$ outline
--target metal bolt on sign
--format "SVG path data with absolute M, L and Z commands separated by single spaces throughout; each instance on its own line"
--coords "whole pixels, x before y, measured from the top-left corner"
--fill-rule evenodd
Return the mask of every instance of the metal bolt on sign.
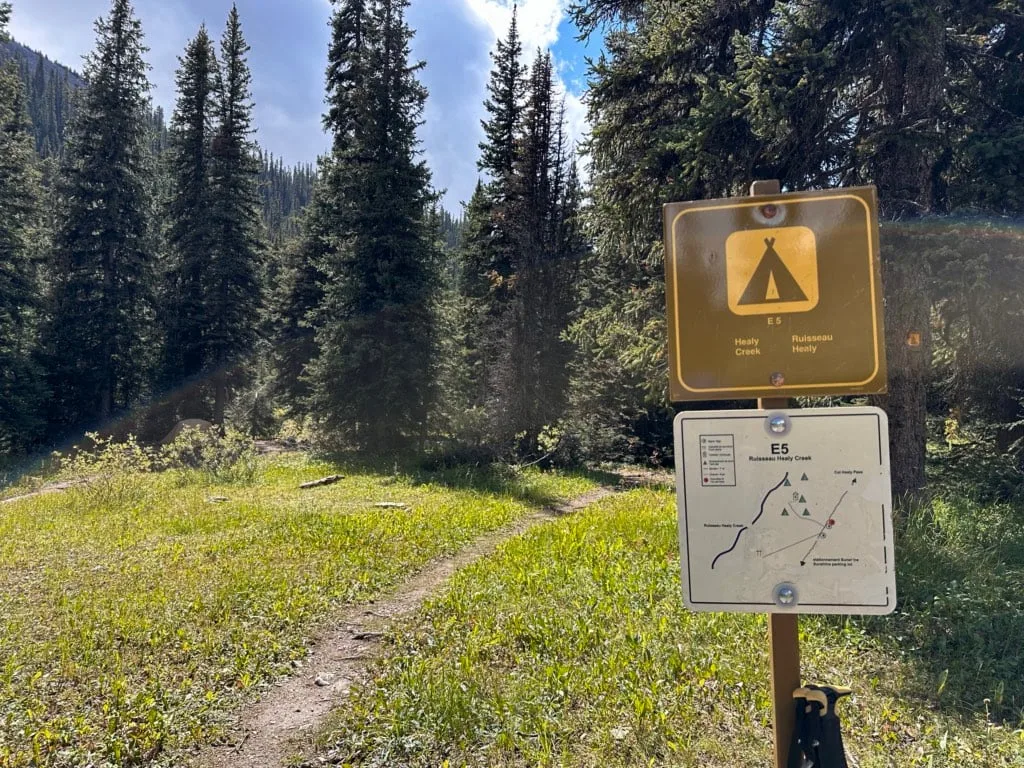
M 779 585 L 774 589 L 775 601 L 781 608 L 791 608 L 796 606 L 798 602 L 798 594 L 796 589 L 792 584 L 784 583 Z

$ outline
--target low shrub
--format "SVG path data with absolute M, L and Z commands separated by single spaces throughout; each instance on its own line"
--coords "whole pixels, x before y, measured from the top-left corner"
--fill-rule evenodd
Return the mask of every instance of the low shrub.
M 252 440 L 239 432 L 228 430 L 224 435 L 196 429 L 186 429 L 171 443 L 159 450 L 158 463 L 162 469 L 203 474 L 210 482 L 252 484 L 257 472 L 257 455 Z
M 85 494 L 94 502 L 104 504 L 130 503 L 140 488 L 138 477 L 157 471 L 175 471 L 188 474 L 188 481 L 203 480 L 212 483 L 229 483 L 250 484 L 255 479 L 257 471 L 257 454 L 252 440 L 238 432 L 230 431 L 223 435 L 194 428 L 184 430 L 172 443 L 158 447 L 144 446 L 133 435 L 120 442 L 111 437 L 93 433 L 87 434 L 88 447 L 78 447 L 66 454 L 53 454 L 60 478 L 70 480 L 88 480 Z

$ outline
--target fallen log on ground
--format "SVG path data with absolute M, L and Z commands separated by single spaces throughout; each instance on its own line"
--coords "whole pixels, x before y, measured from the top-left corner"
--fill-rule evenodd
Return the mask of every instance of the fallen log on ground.
M 333 475 L 314 481 L 304 483 L 299 486 L 300 489 L 311 489 L 331 485 L 341 481 L 345 477 L 340 475 Z

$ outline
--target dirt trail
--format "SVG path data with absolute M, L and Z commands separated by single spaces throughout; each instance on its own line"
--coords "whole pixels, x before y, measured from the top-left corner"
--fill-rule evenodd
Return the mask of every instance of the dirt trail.
M 612 489 L 600 488 L 572 501 L 540 510 L 511 525 L 478 539 L 457 554 L 434 562 L 391 594 L 370 605 L 347 608 L 324 625 L 322 631 L 315 636 L 310 655 L 296 674 L 284 680 L 243 713 L 228 745 L 207 748 L 193 763 L 204 768 L 281 768 L 285 761 L 311 754 L 312 737 L 329 712 L 343 702 L 352 687 L 379 653 L 381 638 L 397 620 L 412 614 L 457 571 L 492 553 L 503 543 L 526 532 L 534 526 L 575 512 L 613 494 Z
M 28 493 L 4 499 L 0 499 L 0 506 L 44 495 L 61 492 L 77 486 L 88 484 L 93 478 L 90 477 L 73 480 L 50 483 L 33 492 Z

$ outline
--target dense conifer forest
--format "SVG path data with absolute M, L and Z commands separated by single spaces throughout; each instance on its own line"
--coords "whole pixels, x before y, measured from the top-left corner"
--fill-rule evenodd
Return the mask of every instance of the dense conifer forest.
M 582 147 L 571 144 L 551 53 L 524 51 L 516 17 L 492 53 L 476 191 L 460 211 L 444 211 L 416 136 L 428 95 L 411 58 L 405 0 L 333 0 L 324 125 L 333 142 L 329 154 L 292 168 L 260 148 L 253 104 L 244 18 L 233 8 L 222 30 L 198 29 L 179 59 L 176 106 L 169 118 L 150 103 L 145 34 L 129 0 L 113 0 L 81 76 L 9 40 L 0 52 L 0 206 L 0 450 L 9 457 L 42 451 L 96 428 L 153 438 L 182 418 L 205 418 L 265 436 L 288 428 L 332 447 L 385 453 L 416 451 L 463 460 L 507 459 L 569 463 L 593 459 L 668 460 L 671 407 L 667 400 L 661 204 L 742 194 L 754 178 L 780 178 L 789 190 L 875 183 L 881 199 L 891 394 L 881 400 L 892 416 L 896 490 L 909 493 L 925 485 L 926 444 L 945 446 L 944 461 L 991 461 L 1010 477 L 1020 470 L 1023 270 L 1020 261 L 1024 119 L 1023 21 L 998 3 L 911 2 L 874 7 L 827 0 L 690 4 L 683 14 L 668 0 L 581 0 L 572 8 L 577 28 L 604 44 L 588 75 L 591 135 Z M 905 344 L 910 332 L 922 334 L 921 347 Z

